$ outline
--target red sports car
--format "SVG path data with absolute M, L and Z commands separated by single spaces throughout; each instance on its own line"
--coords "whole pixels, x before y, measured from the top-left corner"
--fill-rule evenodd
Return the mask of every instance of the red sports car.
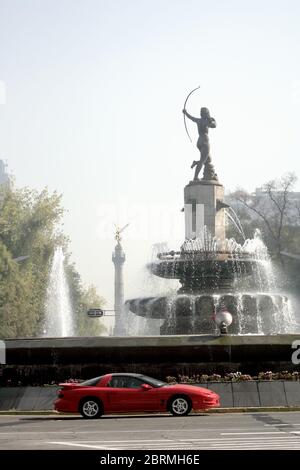
M 172 385 L 141 374 L 116 373 L 104 375 L 81 383 L 62 383 L 57 399 L 54 404 L 56 411 L 75 413 L 80 412 L 84 418 L 99 418 L 102 414 L 137 412 L 163 412 L 168 411 L 177 416 L 184 416 L 189 414 L 191 410 L 201 410 L 219 406 L 219 396 L 210 390 L 196 386 L 181 384 Z

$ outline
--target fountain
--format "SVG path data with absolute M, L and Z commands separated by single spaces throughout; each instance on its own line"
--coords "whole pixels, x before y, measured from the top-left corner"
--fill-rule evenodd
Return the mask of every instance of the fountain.
M 195 161 L 192 166 L 196 166 L 194 179 L 187 184 L 184 190 L 185 239 L 179 251 L 165 251 L 158 253 L 155 261 L 148 264 L 149 271 L 156 276 L 169 279 L 178 279 L 181 285 L 176 295 L 128 299 L 126 303 L 127 310 L 139 316 L 151 319 L 162 319 L 163 323 L 160 328 L 160 335 L 195 334 L 213 334 L 217 332 L 215 318 L 218 312 L 226 311 L 232 315 L 232 321 L 228 328 L 228 332 L 234 334 L 262 334 L 266 335 L 292 332 L 295 321 L 287 297 L 274 291 L 276 284 L 269 255 L 258 230 L 252 239 L 245 240 L 242 246 L 233 239 L 227 239 L 225 233 L 225 214 L 229 216 L 239 231 L 243 236 L 243 230 L 234 211 L 224 201 L 224 187 L 219 181 L 212 164 L 209 152 L 208 127 L 216 127 L 214 119 L 210 117 L 207 107 L 201 109 L 201 118 L 195 118 L 184 112 L 187 116 L 197 123 L 199 132 L 198 146 L 201 156 L 199 162 Z M 204 174 L 201 180 L 197 176 L 204 165 Z
M 67 287 L 63 269 L 63 254 L 61 249 L 57 250 L 54 257 L 48 294 L 48 319 L 46 323 L 47 335 L 56 337 L 6 339 L 7 362 L 0 383 L 8 378 L 16 383 L 20 380 L 29 383 L 48 383 L 52 381 L 63 381 L 68 377 L 88 378 L 110 372 L 138 372 L 164 379 L 168 376 L 234 372 L 239 371 L 254 375 L 265 370 L 280 371 L 297 369 L 297 364 L 292 362 L 293 344 L 299 340 L 288 298 L 276 289 L 276 282 L 268 252 L 257 230 L 252 240 L 245 240 L 242 245 L 225 236 L 225 216 L 230 218 L 243 237 L 243 231 L 235 214 L 224 201 L 224 187 L 219 181 L 212 164 L 209 152 L 208 129 L 217 126 L 206 107 L 201 109 L 201 118 L 194 118 L 185 112 L 198 125 L 199 137 L 197 146 L 200 151 L 200 160 L 192 163 L 195 168 L 194 179 L 184 187 L 185 240 L 176 252 L 161 244 L 157 250 L 155 258 L 147 265 L 152 278 L 162 285 L 173 280 L 181 285 L 177 292 L 169 289 L 169 294 L 126 300 L 126 309 L 122 309 L 123 289 L 122 268 L 125 258 L 120 241 L 121 228 L 116 231 L 117 243 L 114 254 L 116 295 L 115 304 L 117 319 L 113 337 L 61 337 L 72 334 L 71 308 L 68 302 Z M 139 336 L 133 335 L 133 324 L 138 324 L 143 328 Z M 125 336 L 124 329 L 125 323 L 131 323 Z M 204 171 L 203 178 L 198 178 L 203 166 Z M 160 334 L 156 333 L 160 323 Z
M 233 320 L 229 330 L 232 334 L 271 334 L 291 332 L 295 321 L 287 297 L 281 294 L 272 292 L 275 286 L 271 263 L 258 232 L 252 240 L 247 240 L 242 247 L 233 240 L 225 240 L 221 250 L 219 242 L 206 231 L 204 226 L 203 237 L 192 240 L 187 238 L 178 252 L 171 251 L 158 254 L 158 260 L 148 265 L 148 269 L 154 274 L 163 278 L 178 279 L 181 285 L 176 295 L 131 299 L 126 302 L 128 309 L 133 313 L 147 318 L 164 319 L 160 334 L 213 334 L 217 330 L 213 315 L 222 310 L 226 310 L 231 313 Z
M 64 337 L 73 336 L 74 332 L 73 325 L 73 315 L 70 298 L 68 285 L 64 267 L 64 255 L 62 247 L 57 247 L 54 252 L 47 291 L 46 306 L 46 314 L 44 336 L 49 337 Z

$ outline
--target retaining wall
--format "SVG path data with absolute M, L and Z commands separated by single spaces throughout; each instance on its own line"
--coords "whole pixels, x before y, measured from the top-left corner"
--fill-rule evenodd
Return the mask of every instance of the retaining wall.
M 237 371 L 256 376 L 262 371 L 270 370 L 274 372 L 300 370 L 300 366 L 292 363 L 293 342 L 300 339 L 300 335 L 285 334 L 264 336 L 260 335 L 224 335 L 220 336 L 204 335 L 187 335 L 132 337 L 92 337 L 11 339 L 5 340 L 6 352 L 6 364 L 0 366 L 0 387 L 10 383 L 13 387 L 19 383 L 28 386 L 62 382 L 71 377 L 85 379 L 113 372 L 137 372 L 163 380 L 167 376 L 183 375 L 188 376 L 217 373 L 222 376 L 229 372 Z
M 249 381 L 245 382 L 234 382 L 230 383 L 210 382 L 197 385 L 214 391 L 220 395 L 221 401 L 221 407 L 225 408 L 238 407 L 277 407 L 300 406 L 300 381 Z M 57 391 L 59 387 L 53 386 L 48 387 L 0 387 L 0 411 L 10 410 L 25 411 L 44 411 L 53 409 L 53 403 L 57 396 Z

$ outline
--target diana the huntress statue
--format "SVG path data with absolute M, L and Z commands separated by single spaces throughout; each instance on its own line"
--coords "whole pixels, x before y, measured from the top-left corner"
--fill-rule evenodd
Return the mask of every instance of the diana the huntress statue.
M 194 117 L 188 113 L 184 107 L 183 111 L 184 115 L 197 124 L 198 132 L 199 138 L 198 136 L 197 147 L 200 152 L 200 161 L 194 161 L 191 168 L 195 168 L 194 181 L 199 181 L 198 177 L 201 170 L 204 165 L 204 169 L 203 180 L 218 180 L 218 179 L 213 166 L 211 162 L 210 150 L 210 146 L 208 134 L 209 128 L 216 128 L 216 122 L 214 118 L 210 116 L 209 110 L 202 106 L 200 113 L 200 118 Z M 186 105 L 187 99 L 185 103 Z

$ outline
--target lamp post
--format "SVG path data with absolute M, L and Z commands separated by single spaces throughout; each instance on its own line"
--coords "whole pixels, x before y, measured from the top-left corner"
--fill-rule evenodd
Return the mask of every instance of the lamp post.
M 214 316 L 215 322 L 219 328 L 221 336 L 228 333 L 228 328 L 231 324 L 233 319 L 231 313 L 226 310 L 227 309 L 222 309 L 216 313 L 215 318 Z

